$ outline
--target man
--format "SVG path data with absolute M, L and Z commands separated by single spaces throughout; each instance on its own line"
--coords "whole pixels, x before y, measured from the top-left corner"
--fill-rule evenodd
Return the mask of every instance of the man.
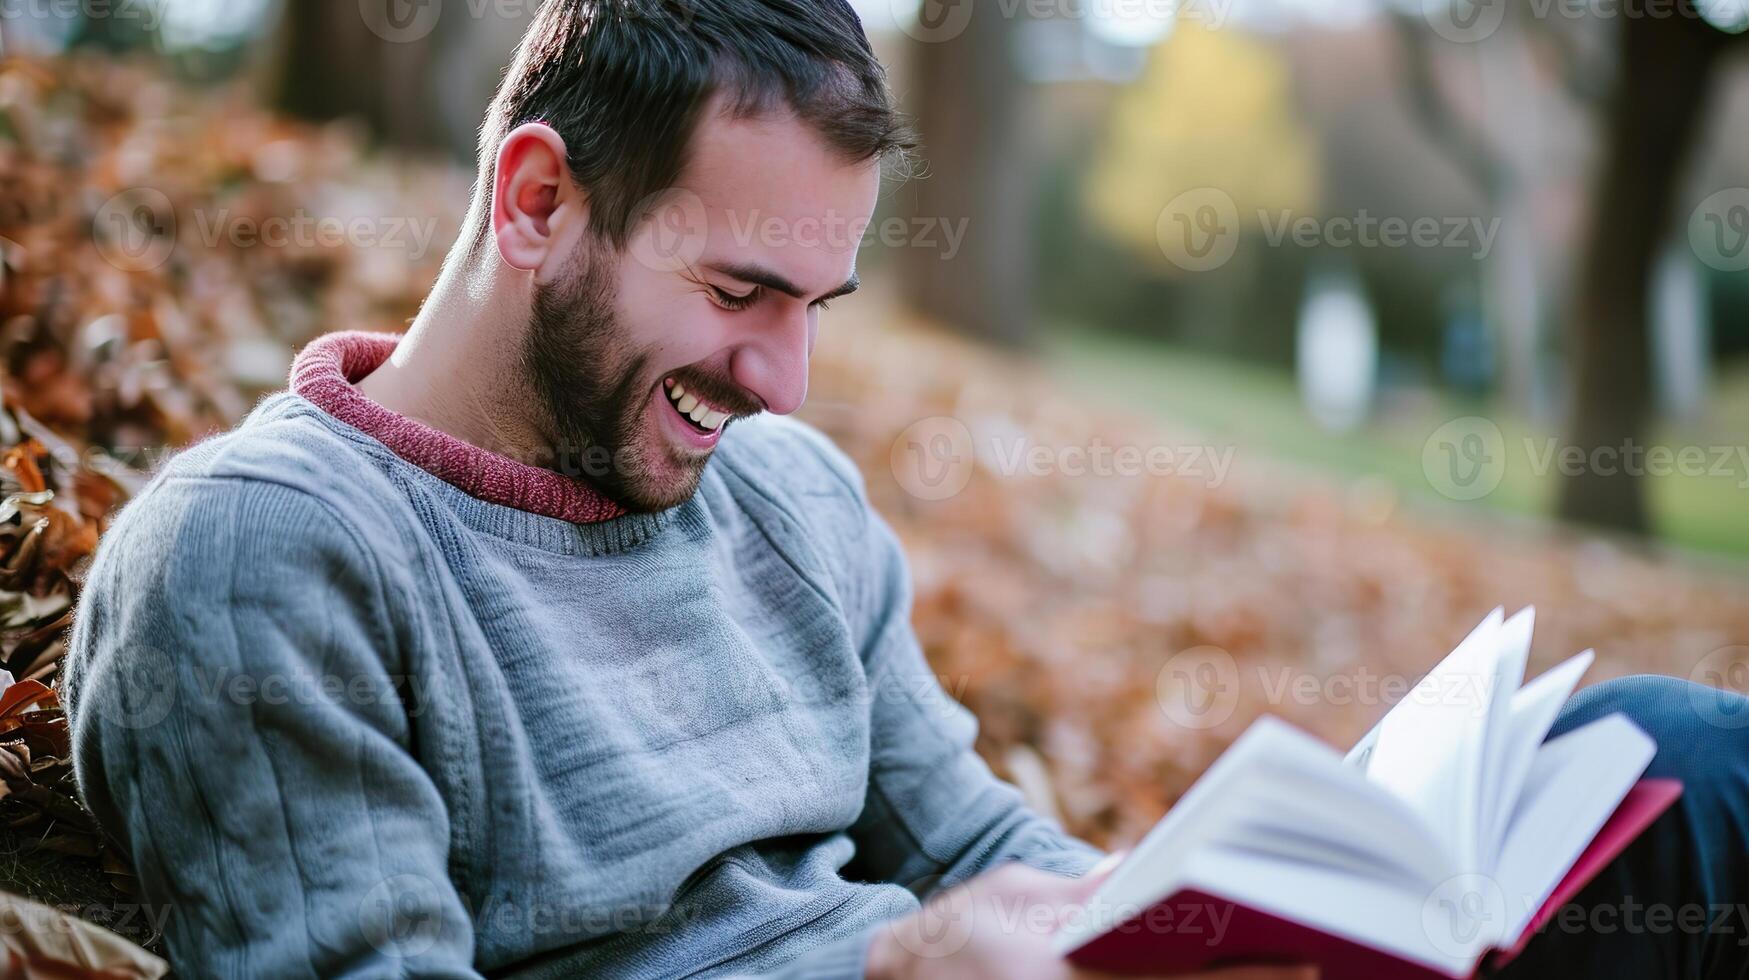
M 910 628 L 907 571 L 894 537 L 869 508 L 855 468 L 817 433 L 779 418 L 801 406 L 820 309 L 856 287 L 854 244 L 874 208 L 883 162 L 909 147 L 859 23 L 843 0 L 709 0 L 674 8 L 599 0 L 548 0 L 539 11 L 488 114 L 468 225 L 406 336 L 330 335 L 300 354 L 289 391 L 265 399 L 237 429 L 176 456 L 115 522 L 88 577 L 65 680 L 82 794 L 133 860 L 147 903 L 169 906 L 168 951 L 186 976 L 677 975 L 1063 977 L 1078 975 L 1050 952 L 1049 915 L 1083 899 L 1098 853 L 1032 813 L 974 755 L 972 721 L 934 683 Z M 1742 779 L 1701 784 L 1649 840 L 1691 870 L 1701 836 L 1680 821 L 1715 817 L 1744 802 Z M 1581 711 L 1624 708 L 1655 733 L 1673 712 L 1638 685 L 1598 688 Z M 1681 895 L 1722 895 L 1748 877 L 1736 852 L 1718 857 L 1719 880 Z M 1726 963 L 1703 936 L 1667 963 Z M 1705 744 L 1745 755 L 1742 735 L 1719 728 Z M 1258 966 L 1222 976 L 1299 976 L 1292 968 Z M 1695 756 L 1668 752 L 1658 766 L 1677 772 Z

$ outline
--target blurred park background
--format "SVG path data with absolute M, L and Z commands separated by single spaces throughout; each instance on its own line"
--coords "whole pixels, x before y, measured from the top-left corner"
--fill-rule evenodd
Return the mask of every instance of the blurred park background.
M 865 289 L 824 316 L 808 418 L 850 451 L 913 558 L 919 635 L 945 685 L 980 716 L 985 757 L 1070 828 L 1104 845 L 1134 840 L 1249 721 L 1268 710 L 1340 742 L 1354 738 L 1493 606 L 1539 606 L 1534 670 L 1587 646 L 1600 652 L 1591 679 L 1650 669 L 1749 692 L 1749 139 L 1749 0 L 857 0 L 867 28 L 924 140 L 922 170 L 888 185 L 858 260 Z M 328 329 L 399 329 L 416 309 L 465 208 L 481 111 L 537 0 L 0 0 L 0 361 L 6 392 L 0 655 L 15 677 L 52 684 L 82 565 L 106 521 L 164 452 L 236 421 L 260 394 L 281 387 L 294 350 Z M 11 821 L 63 853 L 105 858 L 76 818 L 14 788 Z M 65 790 L 65 765 L 42 764 L 8 785 Z M 684 16 L 684 1 L 646 0 L 648 10 Z

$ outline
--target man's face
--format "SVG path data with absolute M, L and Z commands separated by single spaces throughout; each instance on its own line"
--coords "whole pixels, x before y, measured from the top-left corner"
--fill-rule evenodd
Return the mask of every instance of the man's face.
M 690 160 L 676 187 L 641 207 L 627 247 L 618 251 L 584 231 L 560 272 L 537 285 L 533 314 L 522 353 L 555 441 L 603 492 L 634 512 L 671 508 L 691 496 L 714 447 L 731 421 L 763 411 L 787 414 L 803 404 L 819 313 L 827 300 L 854 289 L 856 246 L 871 217 L 879 187 L 879 161 L 844 162 L 804 123 L 787 114 L 735 120 L 711 108 L 694 134 Z

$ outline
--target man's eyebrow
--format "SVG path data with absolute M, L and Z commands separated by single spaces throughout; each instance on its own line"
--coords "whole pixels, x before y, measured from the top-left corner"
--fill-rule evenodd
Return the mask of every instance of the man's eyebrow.
M 707 268 L 740 281 L 771 289 L 797 299 L 804 298 L 803 290 L 778 273 L 757 265 L 745 264 L 708 264 Z M 854 292 L 860 285 L 860 278 L 854 271 L 843 284 L 819 296 L 814 302 L 826 301 Z

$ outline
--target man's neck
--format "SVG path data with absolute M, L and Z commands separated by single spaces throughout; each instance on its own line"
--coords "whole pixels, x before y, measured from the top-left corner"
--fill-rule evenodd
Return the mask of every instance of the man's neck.
M 448 263 L 391 358 L 355 385 L 362 394 L 393 412 L 413 418 L 465 442 L 519 460 L 538 461 L 543 440 L 534 422 L 533 397 L 517 366 L 521 332 L 525 327 L 512 312 L 529 308 L 523 285 L 460 262 Z

